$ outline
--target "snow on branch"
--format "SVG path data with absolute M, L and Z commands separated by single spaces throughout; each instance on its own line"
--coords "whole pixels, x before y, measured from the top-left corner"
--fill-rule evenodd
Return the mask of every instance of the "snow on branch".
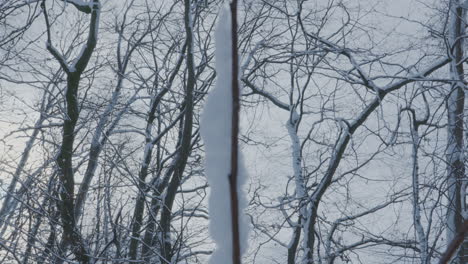
M 378 94 L 379 92 L 379 88 L 365 72 L 362 68 L 360 63 L 358 63 L 353 54 L 348 48 L 341 47 L 336 44 L 312 34 L 308 33 L 308 36 L 320 42 L 325 45 L 324 50 L 330 52 L 341 54 L 348 58 L 354 69 L 356 69 L 362 81 L 364 86 L 371 89 Z
M 92 53 L 96 45 L 99 25 L 100 7 L 101 9 L 99 0 L 94 0 L 91 2 L 85 2 L 78 0 L 63 0 L 63 1 L 72 3 L 74 5 L 81 11 L 87 13 L 91 13 L 90 27 L 87 41 L 77 58 L 73 62 L 71 66 L 69 66 L 66 60 L 54 46 L 53 46 L 51 38 L 51 27 L 45 4 L 45 0 L 43 0 L 41 4 L 45 20 L 47 33 L 47 38 L 46 47 L 47 49 L 59 63 L 62 69 L 68 74 L 74 72 L 82 72 L 86 67 L 90 59 Z
M 447 57 L 440 60 L 429 66 L 425 69 L 417 73 L 411 75 L 405 78 L 404 79 L 392 84 L 390 84 L 382 88 L 382 90 L 386 93 L 388 93 L 392 91 L 397 90 L 406 85 L 413 82 L 420 80 L 425 80 L 427 76 L 428 76 L 435 71 L 441 68 L 451 61 L 451 59 Z
M 247 204 L 244 192 L 242 188 L 247 176 L 237 149 L 233 148 L 234 129 L 233 118 L 233 87 L 237 80 L 232 77 L 236 74 L 236 70 L 233 66 L 236 62 L 235 52 L 233 48 L 234 41 L 232 31 L 233 26 L 229 7 L 225 4 L 220 13 L 215 35 L 216 49 L 216 63 L 217 79 L 215 88 L 209 94 L 201 120 L 201 133 L 205 143 L 206 159 L 206 165 L 205 170 L 211 190 L 209 201 L 210 221 L 210 234 L 216 244 L 216 248 L 208 263 L 215 264 L 223 263 L 228 264 L 238 264 L 240 256 L 246 249 L 248 231 L 246 217 L 243 211 Z M 233 193 L 237 195 L 237 209 L 233 201 Z M 231 166 L 233 158 L 237 156 L 237 165 Z M 237 180 L 233 181 L 233 175 L 237 166 Z M 238 222 L 238 233 L 234 226 Z M 240 245 L 236 250 L 236 242 Z M 239 237 L 237 242 L 235 236 Z
M 63 2 L 72 4 L 74 6 L 80 11 L 85 13 L 90 14 L 92 11 L 92 5 L 94 5 L 90 2 L 86 2 L 81 0 L 62 0 Z
M 253 91 L 249 94 L 257 94 L 266 98 L 270 101 L 275 105 L 280 108 L 284 110 L 290 111 L 290 106 L 287 104 L 283 102 L 282 102 L 270 93 L 259 88 L 254 85 L 256 84 L 254 84 L 245 78 L 242 79 L 242 81 Z M 246 95 L 250 95 L 248 94 L 243 94 Z
M 97 43 L 99 24 L 100 10 L 101 8 L 99 0 L 93 0 L 92 4 L 90 24 L 90 27 L 86 44 L 83 47 L 78 57 L 74 61 L 71 67 L 70 67 L 72 71 L 83 72 L 87 65 L 90 59 L 94 49 Z
M 54 46 L 52 45 L 51 36 L 50 24 L 45 4 L 45 0 L 43 0 L 41 4 L 41 8 L 43 12 L 46 25 L 47 37 L 46 48 L 59 63 L 62 69 L 68 74 L 70 70 L 66 61 L 66 60 Z

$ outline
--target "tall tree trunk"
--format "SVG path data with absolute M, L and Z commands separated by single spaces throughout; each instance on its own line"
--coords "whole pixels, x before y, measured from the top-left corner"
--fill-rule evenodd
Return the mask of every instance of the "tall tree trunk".
M 464 70 L 462 61 L 464 54 L 463 49 L 465 29 L 465 18 L 466 14 L 464 9 L 461 5 L 461 0 L 451 0 L 450 5 L 449 35 L 450 53 L 452 59 L 450 66 L 451 79 L 453 80 L 447 102 L 448 125 L 447 128 L 447 173 L 448 195 L 447 224 L 447 241 L 451 241 L 460 230 L 463 222 L 463 210 L 465 206 L 465 197 L 462 197 L 462 182 L 466 180 L 463 156 L 463 148 L 464 140 L 463 136 L 464 128 L 464 103 L 465 99 L 464 90 Z M 462 259 L 463 251 L 461 249 L 455 259 L 455 263 L 467 263 L 468 259 Z
M 152 123 L 154 119 L 154 112 L 150 116 L 147 124 L 146 135 L 146 140 L 145 149 L 143 157 L 143 162 L 140 171 L 138 181 L 138 195 L 135 207 L 133 220 L 132 225 L 132 235 L 129 248 L 129 257 L 132 261 L 137 259 L 137 251 L 140 238 L 140 235 L 143 217 L 146 197 L 146 188 L 147 190 L 146 178 L 148 174 L 149 165 L 151 160 L 153 146 L 151 142 L 152 139 L 151 134 L 151 129 Z
M 411 135 L 412 141 L 412 176 L 413 216 L 413 223 L 415 230 L 416 236 L 416 240 L 418 244 L 420 252 L 420 256 L 421 264 L 426 264 L 430 262 L 430 258 L 429 253 L 427 237 L 421 219 L 420 193 L 419 172 L 419 163 L 418 154 L 421 140 L 420 138 L 418 129 L 420 125 L 426 122 L 427 120 L 422 121 L 418 121 L 414 109 L 408 109 L 412 115 Z M 426 117 L 429 118 L 429 112 Z
M 290 117 L 287 122 L 286 125 L 291 141 L 292 157 L 292 165 L 294 174 L 296 197 L 299 202 L 299 205 L 297 226 L 293 228 L 293 232 L 291 241 L 288 248 L 288 264 L 295 264 L 296 255 L 300 240 L 301 234 L 303 227 L 304 220 L 307 216 L 306 192 L 305 184 L 302 167 L 302 156 L 300 142 L 297 132 L 300 120 L 295 107 L 291 107 L 290 113 Z
M 148 168 L 151 158 L 154 145 L 159 144 L 162 137 L 169 132 L 170 128 L 179 121 L 176 120 L 168 127 L 162 131 L 157 131 L 160 133 L 155 137 L 153 139 L 151 128 L 156 118 L 156 112 L 162 99 L 171 88 L 174 80 L 177 75 L 184 60 L 187 49 L 187 41 L 183 47 L 180 55 L 174 69 L 168 79 L 166 86 L 156 95 L 151 104 L 148 119 L 147 126 L 145 132 L 146 140 L 145 152 L 142 165 L 139 176 L 139 181 L 142 186 L 140 186 L 140 191 L 142 190 L 143 186 L 147 189 L 147 184 L 145 183 L 148 172 Z M 137 258 L 138 247 L 140 240 L 140 235 L 144 211 L 144 205 L 146 193 L 140 192 L 138 196 L 135 208 L 132 226 L 132 236 L 130 244 L 129 256 L 132 260 Z M 153 197 L 152 204 L 160 203 L 158 200 L 159 196 L 167 185 L 168 179 L 167 181 L 157 185 L 157 187 L 151 186 L 157 190 L 158 196 Z M 142 257 L 148 258 L 149 250 L 147 243 L 142 248 Z M 150 238 L 150 234 L 153 230 L 146 231 L 144 239 L 145 244 Z M 155 218 L 149 218 L 149 227 L 154 229 L 155 222 L 154 224 Z M 170 168 L 167 173 L 169 178 L 174 168 Z M 162 180 L 160 179 L 154 179 L 155 182 Z M 153 215 L 157 215 L 157 212 L 153 212 Z
M 77 260 L 81 263 L 90 263 L 90 258 L 89 251 L 80 231 L 77 227 L 75 216 L 74 184 L 75 186 L 73 166 L 73 152 L 75 136 L 75 130 L 79 115 L 78 89 L 82 74 L 86 68 L 96 47 L 99 23 L 100 10 L 101 8 L 99 0 L 94 0 L 89 3 L 74 3 L 74 6 L 80 11 L 88 14 L 91 13 L 89 30 L 86 42 L 80 54 L 70 66 L 66 60 L 52 44 L 51 35 L 51 25 L 49 22 L 45 0 L 43 0 L 41 4 L 45 20 L 47 32 L 47 41 L 46 45 L 47 49 L 59 63 L 62 69 L 67 75 L 67 83 L 65 95 L 66 111 L 63 126 L 62 137 L 62 141 L 56 161 L 58 166 L 59 184 L 59 208 L 63 231 L 62 247 L 64 252 L 69 245 Z
M 64 122 L 63 129 L 62 144 L 60 148 L 60 153 L 57 158 L 59 177 L 61 186 L 59 191 L 60 201 L 60 212 L 63 229 L 63 238 L 66 243 L 71 245 L 71 248 L 78 260 L 83 263 L 89 263 L 89 257 L 88 250 L 77 227 L 74 215 L 74 187 L 75 183 L 74 178 L 73 164 L 72 163 L 75 134 L 75 128 L 79 117 L 78 98 L 78 90 L 80 78 L 80 74 L 74 73 L 69 73 L 67 80 L 66 102 L 67 106 L 66 113 L 67 115 Z
M 145 131 L 145 146 L 142 163 L 139 174 L 138 183 L 138 187 L 139 191 L 135 207 L 132 224 L 132 235 L 129 248 L 129 257 L 132 261 L 137 259 L 138 247 L 140 239 L 141 228 L 144 214 L 144 207 L 146 199 L 146 194 L 148 190 L 148 187 L 146 183 L 146 179 L 149 172 L 149 168 L 152 157 L 153 148 L 155 143 L 156 143 L 152 135 L 152 128 L 153 124 L 156 119 L 156 114 L 160 102 L 169 89 L 172 82 L 172 79 L 169 85 L 165 87 L 162 91 L 153 98 L 151 104 L 148 114 L 148 118 Z M 181 64 L 177 64 L 174 74 L 171 78 L 173 78 L 178 71 Z
M 231 136 L 231 171 L 229 177 L 230 200 L 231 210 L 232 240 L 232 260 L 233 264 L 241 264 L 240 222 L 238 188 L 239 158 L 239 127 L 240 119 L 239 115 L 240 109 L 240 98 L 239 75 L 238 37 L 237 12 L 238 0 L 231 0 L 230 4 L 231 20 L 231 32 L 232 76 L 232 105 Z
M 172 178 L 167 189 L 161 214 L 161 229 L 162 253 L 160 259 L 162 263 L 171 263 L 173 252 L 170 234 L 171 225 L 172 209 L 176 194 L 181 181 L 186 164 L 191 151 L 191 144 L 193 121 L 193 115 L 194 99 L 193 94 L 196 81 L 193 51 L 193 21 L 191 9 L 191 0 L 184 0 L 184 21 L 186 33 L 186 44 L 187 52 L 186 56 L 187 70 L 187 81 L 185 87 L 185 101 L 183 127 L 182 136 Z

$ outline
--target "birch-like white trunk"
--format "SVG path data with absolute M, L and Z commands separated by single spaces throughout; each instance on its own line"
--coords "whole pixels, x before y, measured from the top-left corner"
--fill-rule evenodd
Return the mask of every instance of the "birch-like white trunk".
M 299 225 L 293 228 L 293 236 L 289 245 L 288 246 L 288 264 L 292 264 L 295 263 L 295 256 L 296 254 L 301 231 L 297 232 L 297 228 L 303 232 L 307 232 L 307 229 L 303 228 L 303 224 L 306 220 L 307 212 L 306 193 L 305 182 L 303 174 L 302 165 L 302 161 L 301 146 L 297 130 L 299 122 L 299 116 L 295 109 L 292 108 L 290 112 L 290 117 L 287 122 L 286 125 L 291 142 L 292 156 L 292 164 L 294 175 L 293 175 L 295 183 L 296 198 L 299 202 L 299 216 L 298 221 L 295 225 Z M 307 234 L 305 233 L 303 243 L 305 249 L 307 244 Z
M 429 263 L 428 254 L 428 243 L 424 228 L 421 222 L 421 214 L 420 201 L 419 186 L 420 188 L 419 179 L 419 167 L 418 152 L 419 148 L 420 140 L 418 129 L 417 121 L 414 120 L 414 124 L 411 129 L 412 143 L 412 160 L 413 166 L 412 170 L 413 208 L 413 223 L 415 227 L 417 241 L 420 252 L 420 259 L 422 264 Z M 412 118 L 415 118 L 414 113 Z

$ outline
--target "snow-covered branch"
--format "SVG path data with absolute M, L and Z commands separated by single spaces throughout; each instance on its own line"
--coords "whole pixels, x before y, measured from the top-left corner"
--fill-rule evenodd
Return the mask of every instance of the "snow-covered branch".
M 205 143 L 206 157 L 206 173 L 211 190 L 209 199 L 210 221 L 210 233 L 217 247 L 209 261 L 213 264 L 224 263 L 241 264 L 241 253 L 246 250 L 247 236 L 247 224 L 243 213 L 246 203 L 242 188 L 243 184 L 246 180 L 246 173 L 243 167 L 239 151 L 237 146 L 238 122 L 239 101 L 237 46 L 236 34 L 237 28 L 236 19 L 236 1 L 232 1 L 229 7 L 226 3 L 221 9 L 215 34 L 216 48 L 216 61 L 217 79 L 215 88 L 209 94 L 202 117 L 201 126 L 201 134 Z
M 79 11 L 89 14 L 93 11 L 92 10 L 93 2 L 86 2 L 82 0 L 60 0 L 66 3 L 69 3 L 76 7 Z

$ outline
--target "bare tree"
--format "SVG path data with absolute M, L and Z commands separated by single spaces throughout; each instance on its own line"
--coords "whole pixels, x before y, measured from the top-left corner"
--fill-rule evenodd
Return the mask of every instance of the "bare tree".
M 41 3 L 46 23 L 47 33 L 47 42 L 46 46 L 48 50 L 55 58 L 67 76 L 67 85 L 65 94 L 66 102 L 66 109 L 63 127 L 63 134 L 62 141 L 57 159 L 59 177 L 61 186 L 59 192 L 61 201 L 60 204 L 60 212 L 62 225 L 64 234 L 63 238 L 65 246 L 70 245 L 73 252 L 78 260 L 83 263 L 89 263 L 90 259 L 89 250 L 77 226 L 75 215 L 75 206 L 74 189 L 75 181 L 73 164 L 72 164 L 76 125 L 79 117 L 79 110 L 78 93 L 81 76 L 85 70 L 90 60 L 97 43 L 100 11 L 101 6 L 98 0 L 93 0 L 91 3 L 71 2 L 80 12 L 91 13 L 87 42 L 78 56 L 70 65 L 53 45 L 51 38 L 51 29 L 45 1 Z
M 245 189 L 249 195 L 248 215 L 254 228 L 250 235 L 250 250 L 241 258 L 242 244 L 234 250 L 233 263 L 426 263 L 441 261 L 463 263 L 467 244 L 460 246 L 466 221 L 464 137 L 467 127 L 464 121 L 465 5 L 462 0 L 451 0 L 429 5 L 424 1 L 405 2 L 405 6 L 418 8 L 405 14 L 391 1 L 264 1 L 230 1 L 234 14 L 230 32 L 236 44 L 232 46 L 232 55 L 238 55 L 233 86 L 243 86 L 234 102 L 234 116 L 232 148 L 244 151 L 251 180 Z M 0 262 L 11 263 L 206 263 L 209 256 L 216 252 L 209 230 L 210 212 L 208 196 L 212 187 L 206 177 L 204 142 L 200 136 L 200 114 L 219 74 L 215 68 L 214 28 L 219 20 L 219 10 L 227 1 L 216 0 L 152 1 L 11 0 L 0 4 L 0 149 Z M 237 229 L 233 220 L 225 229 Z M 236 185 L 233 170 L 231 187 Z

